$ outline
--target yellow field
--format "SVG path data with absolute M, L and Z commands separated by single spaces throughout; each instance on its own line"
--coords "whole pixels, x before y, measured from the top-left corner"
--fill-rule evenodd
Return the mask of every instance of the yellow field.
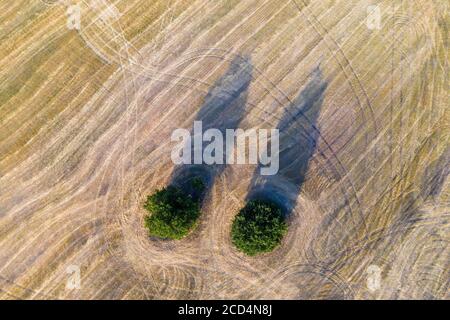
M 449 28 L 449 2 L 445 0 L 313 0 L 150 0 L 66 0 L 0 0 L 0 299 L 215 299 L 219 298 L 272 299 L 449 299 L 450 209 L 449 87 L 448 76 Z M 326 88 L 304 117 L 289 128 L 288 138 L 314 135 L 318 142 L 309 160 L 301 188 L 282 177 L 273 183 L 293 204 L 289 232 L 278 249 L 255 259 L 238 252 L 230 243 L 230 227 L 237 210 L 244 205 L 256 169 L 251 165 L 228 166 L 217 176 L 205 204 L 199 229 L 181 241 L 160 241 L 149 238 L 142 222 L 146 213 L 141 206 L 147 195 L 170 182 L 174 167 L 170 157 L 172 131 L 177 128 L 191 128 L 196 117 L 224 95 L 230 102 L 228 118 L 241 117 L 241 128 L 273 128 L 307 98 L 311 98 L 317 76 Z M 81 7 L 81 29 L 68 29 L 67 7 L 73 5 Z M 377 5 L 381 14 L 380 29 L 368 25 L 368 5 Z M 72 266 L 80 269 L 80 288 L 67 288 Z M 295 161 L 280 170 L 296 179 Z M 235 98 L 231 94 L 240 80 L 246 88 Z

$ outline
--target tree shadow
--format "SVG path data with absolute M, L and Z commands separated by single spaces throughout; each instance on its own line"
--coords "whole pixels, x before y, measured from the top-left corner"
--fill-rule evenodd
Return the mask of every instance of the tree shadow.
M 203 132 L 211 128 L 218 129 L 225 138 L 226 129 L 237 129 L 244 116 L 248 94 L 248 88 L 252 79 L 253 67 L 250 58 L 238 56 L 231 62 L 227 71 L 222 77 L 218 79 L 206 95 L 204 102 L 196 116 L 195 121 L 202 121 Z M 180 187 L 184 192 L 190 195 L 201 203 L 211 188 L 217 176 L 223 172 L 226 166 L 226 155 L 224 151 L 223 164 L 184 164 L 176 166 L 171 177 L 170 184 Z M 193 185 L 193 179 L 199 178 L 203 181 L 204 187 L 201 191 Z M 193 141 L 190 146 L 191 154 L 191 159 L 193 159 L 194 149 Z M 203 142 L 201 150 L 208 143 Z M 191 128 L 191 137 L 195 129 Z M 223 146 L 225 151 L 225 141 L 223 141 Z
M 318 66 L 312 73 L 310 80 L 304 89 L 299 95 L 286 109 L 277 126 L 279 130 L 279 170 L 277 174 L 270 176 L 264 176 L 260 174 L 261 165 L 258 166 L 254 172 L 247 196 L 247 201 L 257 199 L 265 199 L 273 202 L 280 206 L 286 216 L 290 214 L 296 205 L 296 199 L 302 188 L 310 161 L 316 149 L 317 143 L 320 133 L 317 127 L 317 120 L 323 103 L 324 93 L 328 84 L 323 78 L 321 70 Z M 289 186 L 288 190 L 280 189 L 280 186 L 286 185 L 286 182 Z

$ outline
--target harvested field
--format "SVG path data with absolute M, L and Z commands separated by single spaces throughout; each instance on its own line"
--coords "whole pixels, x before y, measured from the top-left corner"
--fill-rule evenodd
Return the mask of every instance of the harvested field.
M 107 0 L 0 0 L 0 299 L 449 299 L 450 259 L 450 171 L 448 75 L 449 30 L 448 0 L 385 1 L 349 0 L 219 0 Z M 262 177 L 257 164 L 202 167 L 209 180 L 199 227 L 190 235 L 179 241 L 152 240 L 144 226 L 144 200 L 152 191 L 189 176 L 190 168 L 173 165 L 171 134 L 177 128 L 191 129 L 197 119 L 212 128 L 278 128 L 280 132 L 280 171 L 276 176 Z M 276 251 L 255 257 L 245 256 L 231 244 L 230 229 L 234 216 L 254 194 L 264 194 L 283 205 L 289 216 L 289 231 Z M 77 4 L 81 11 L 80 30 L 68 28 L 67 8 Z M 371 26 L 369 5 L 377 5 L 381 15 L 380 28 Z M 67 288 L 73 269 L 80 271 L 80 288 Z

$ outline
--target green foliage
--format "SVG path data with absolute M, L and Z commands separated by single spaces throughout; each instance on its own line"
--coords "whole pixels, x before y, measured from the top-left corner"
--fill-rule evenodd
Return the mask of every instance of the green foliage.
M 151 236 L 155 236 L 167 239 L 180 239 L 187 235 L 196 225 L 198 217 L 200 216 L 200 204 L 190 196 L 186 194 L 178 187 L 171 186 L 158 190 L 148 198 L 143 207 L 148 210 L 150 214 L 145 218 L 145 225 L 148 229 Z
M 200 177 L 196 177 L 192 179 L 191 184 L 195 191 L 196 190 L 198 192 L 202 192 L 205 188 L 205 184 L 201 178 Z
M 275 247 L 279 245 L 283 237 L 287 231 L 287 224 L 285 221 L 280 208 L 276 205 L 270 202 L 261 200 L 253 200 L 248 203 L 238 214 L 233 222 L 231 234 L 233 244 L 241 251 L 251 256 L 261 253 L 272 251 Z

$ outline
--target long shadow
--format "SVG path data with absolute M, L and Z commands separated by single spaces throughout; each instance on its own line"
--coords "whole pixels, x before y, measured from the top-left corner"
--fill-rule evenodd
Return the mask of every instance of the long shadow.
M 215 83 L 206 95 L 204 102 L 196 116 L 195 121 L 202 121 L 202 126 L 203 132 L 211 128 L 218 129 L 222 134 L 225 137 L 226 129 L 237 129 L 243 118 L 248 95 L 248 88 L 252 79 L 253 66 L 249 57 L 236 57 L 230 64 L 229 68 L 225 74 L 219 79 Z M 183 191 L 202 202 L 212 186 L 216 177 L 224 171 L 226 165 L 225 152 L 224 153 L 223 164 L 188 164 L 178 165 L 174 170 L 171 177 L 171 184 L 180 187 Z M 203 190 L 199 191 L 192 182 L 194 178 L 200 178 L 204 185 Z M 194 145 L 192 141 L 190 148 L 191 152 L 191 159 L 194 159 Z M 194 129 L 192 127 L 191 136 L 193 136 Z M 204 146 L 210 142 L 202 144 L 202 151 Z M 224 151 L 225 149 L 225 138 L 223 144 Z
M 304 89 L 299 95 L 286 109 L 277 126 L 279 130 L 279 170 L 277 174 L 270 176 L 264 176 L 260 174 L 261 165 L 256 168 L 249 189 L 247 197 L 247 201 L 255 199 L 264 199 L 269 200 L 279 205 L 283 210 L 286 216 L 290 214 L 296 204 L 296 197 L 288 196 L 285 190 L 280 190 L 278 186 L 286 182 L 290 185 L 289 194 L 293 189 L 296 196 L 300 193 L 311 158 L 315 152 L 319 135 L 319 131 L 316 125 L 319 114 L 323 103 L 324 93 L 328 84 L 323 78 L 321 70 L 318 66 L 312 73 L 310 80 Z

